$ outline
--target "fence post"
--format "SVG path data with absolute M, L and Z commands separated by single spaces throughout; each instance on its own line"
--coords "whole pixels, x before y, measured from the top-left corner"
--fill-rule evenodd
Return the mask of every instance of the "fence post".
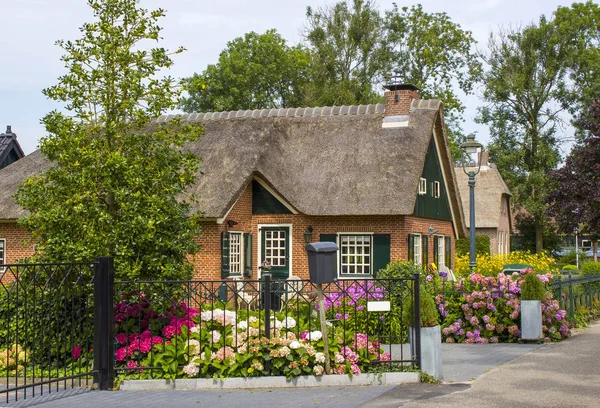
M 420 274 L 415 272 L 414 277 L 414 294 L 413 298 L 414 322 L 414 331 L 413 336 L 415 344 L 415 348 L 416 360 L 418 368 L 421 369 L 421 337 L 420 308 Z
M 94 382 L 99 390 L 111 390 L 114 386 L 114 357 L 113 342 L 114 338 L 113 331 L 113 298 L 114 276 L 114 258 L 110 257 L 98 257 L 94 278 L 94 367 L 95 373 L 94 378 Z
M 271 321 L 270 323 L 271 309 L 271 277 L 270 273 L 264 273 L 264 298 L 265 320 L 265 335 L 267 339 L 270 339 Z

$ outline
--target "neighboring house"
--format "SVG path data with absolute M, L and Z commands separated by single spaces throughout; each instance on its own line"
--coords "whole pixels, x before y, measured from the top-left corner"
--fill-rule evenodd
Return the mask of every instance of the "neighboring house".
M 368 277 L 394 260 L 409 259 L 422 264 L 433 262 L 452 268 L 455 239 L 466 235 L 453 164 L 450 156 L 441 103 L 436 100 L 420 100 L 415 87 L 392 85 L 385 94 L 386 104 L 371 105 L 187 114 L 181 120 L 205 125 L 205 136 L 188 147 L 202 158 L 203 164 L 196 183 L 190 190 L 200 198 L 192 209 L 204 213 L 205 220 L 199 242 L 201 250 L 194 258 L 196 279 L 212 279 L 247 276 L 260 277 L 260 265 L 265 260 L 270 261 L 272 275 L 277 278 L 299 277 L 308 279 L 308 270 L 305 239 L 337 242 L 338 246 L 337 271 L 339 278 Z M 14 220 L 25 213 L 10 197 L 22 179 L 48 167 L 38 151 L 14 165 L 7 176 L 0 170 L 0 190 L 10 192 L 0 198 L 0 238 L 12 234 L 22 240 L 27 234 L 16 226 Z M 7 240 L 7 252 L 10 262 L 18 258 L 19 239 Z M 165 115 L 158 122 L 170 120 Z
M 475 217 L 476 235 L 486 235 L 490 237 L 490 251 L 491 255 L 506 254 L 510 252 L 510 238 L 512 227 L 512 221 L 510 205 L 511 193 L 494 164 L 488 163 L 488 152 L 480 152 L 481 168 L 475 179 Z M 467 228 L 470 228 L 470 194 L 468 182 L 468 177 L 464 172 L 462 168 L 457 166 L 456 173 Z M 466 167 L 467 171 L 478 169 Z
M 0 134 L 0 169 L 1 169 L 18 160 L 24 156 L 24 154 L 17 140 L 17 135 L 11 131 L 11 126 L 7 126 L 6 132 Z

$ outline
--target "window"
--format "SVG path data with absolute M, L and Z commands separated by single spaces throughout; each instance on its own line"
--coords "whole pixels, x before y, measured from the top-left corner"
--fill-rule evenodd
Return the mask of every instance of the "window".
M 427 180 L 424 178 L 420 178 L 419 187 L 419 192 L 418 190 L 419 195 L 425 195 L 427 191 Z
M 5 248 L 5 239 L 0 239 L 0 265 L 6 263 Z
M 434 198 L 439 198 L 440 196 L 440 184 L 438 181 L 434 181 L 436 182 L 433 182 L 433 194 Z
M 371 235 L 340 235 L 340 257 L 341 275 L 351 276 L 354 275 L 367 275 L 371 274 L 372 248 L 372 239 Z
M 445 241 L 443 236 L 438 236 L 437 239 L 437 248 L 438 260 L 437 258 L 438 266 L 438 271 L 440 267 L 445 265 Z
M 413 261 L 415 265 L 421 265 L 422 263 L 422 250 L 421 235 L 419 234 L 413 234 Z
M 266 230 L 264 239 L 265 245 L 265 253 L 264 260 L 268 260 L 271 266 L 286 266 L 286 261 L 287 257 L 286 252 L 286 230 Z
M 229 255 L 230 259 L 229 268 L 229 274 L 232 275 L 241 276 L 243 271 L 243 240 L 241 232 L 230 232 L 229 237 Z

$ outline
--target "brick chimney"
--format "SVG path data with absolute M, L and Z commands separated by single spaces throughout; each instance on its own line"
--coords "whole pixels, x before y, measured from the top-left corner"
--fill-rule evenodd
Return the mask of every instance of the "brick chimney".
M 385 104 L 385 112 L 384 116 L 398 116 L 409 115 L 409 110 L 413 99 L 420 99 L 419 89 L 415 85 L 409 84 L 391 84 L 383 86 L 387 90 L 384 94 Z

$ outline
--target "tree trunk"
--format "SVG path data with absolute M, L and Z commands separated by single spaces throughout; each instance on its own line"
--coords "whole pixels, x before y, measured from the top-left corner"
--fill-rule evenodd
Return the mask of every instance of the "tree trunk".
M 536 223 L 535 228 L 535 239 L 536 253 L 541 253 L 543 249 L 543 227 L 541 223 Z

